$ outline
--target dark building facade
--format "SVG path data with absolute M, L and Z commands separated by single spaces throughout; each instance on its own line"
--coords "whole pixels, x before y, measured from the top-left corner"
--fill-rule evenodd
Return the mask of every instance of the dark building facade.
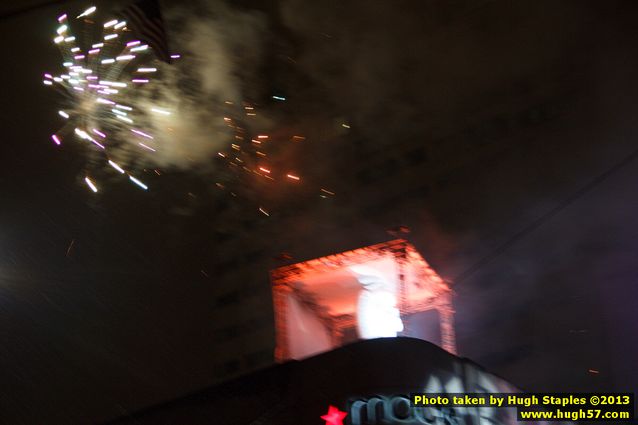
M 351 344 L 323 354 L 300 361 L 292 361 L 252 373 L 222 385 L 206 389 L 120 418 L 108 425 L 180 424 L 189 425 L 217 423 L 227 425 L 343 425 L 473 425 L 483 423 L 495 425 L 513 425 L 517 423 L 514 408 L 416 408 L 410 406 L 409 398 L 411 393 L 500 393 L 519 392 L 514 386 L 468 360 L 454 356 L 425 341 L 408 338 L 384 338 Z M 337 419 L 329 419 L 338 410 Z

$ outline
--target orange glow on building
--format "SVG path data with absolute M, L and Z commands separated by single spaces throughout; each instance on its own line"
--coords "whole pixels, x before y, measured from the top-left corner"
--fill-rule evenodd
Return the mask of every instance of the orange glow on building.
M 413 246 L 405 240 L 399 239 L 379 244 L 278 268 L 271 272 L 276 331 L 276 344 L 275 357 L 278 362 L 308 357 L 360 339 L 393 336 L 405 336 L 425 339 L 438 345 L 451 353 L 456 353 L 455 335 L 453 323 L 452 290 L 428 264 Z M 392 311 L 396 311 L 396 319 L 400 321 L 395 333 L 388 334 L 387 326 L 375 335 L 375 326 L 383 328 L 388 321 L 394 320 Z

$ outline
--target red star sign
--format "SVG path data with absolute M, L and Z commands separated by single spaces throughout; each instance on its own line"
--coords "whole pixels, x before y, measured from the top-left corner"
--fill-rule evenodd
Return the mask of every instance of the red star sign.
M 343 425 L 343 420 L 347 415 L 347 413 L 341 411 L 337 408 L 333 406 L 329 406 L 328 413 L 322 416 L 321 415 L 321 419 L 325 420 L 327 425 Z

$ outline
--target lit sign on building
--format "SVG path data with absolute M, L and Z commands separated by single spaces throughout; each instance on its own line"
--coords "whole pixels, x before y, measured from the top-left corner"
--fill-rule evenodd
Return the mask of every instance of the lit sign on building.
M 410 401 L 410 394 L 414 391 L 406 391 L 402 394 L 387 394 L 364 397 L 352 397 L 347 404 L 347 415 L 350 425 L 476 425 L 480 424 L 499 425 L 511 425 L 518 424 L 515 408 L 473 407 L 452 406 L 448 407 L 412 407 Z M 520 391 L 512 385 L 468 362 L 464 364 L 459 360 L 454 366 L 459 374 L 452 374 L 443 371 L 431 374 L 423 387 L 422 392 L 431 394 L 496 393 L 519 393 Z

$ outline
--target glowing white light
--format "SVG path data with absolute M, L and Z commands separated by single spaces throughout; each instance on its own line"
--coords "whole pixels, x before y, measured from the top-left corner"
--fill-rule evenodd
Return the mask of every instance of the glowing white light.
M 115 62 L 115 59 L 105 59 L 100 62 L 103 64 L 110 64 Z
M 97 44 L 93 44 L 92 47 L 93 48 L 100 48 L 104 46 L 104 43 L 95 43 Z
M 99 83 L 106 86 L 120 87 L 122 88 L 127 87 L 127 84 L 125 83 L 118 82 L 114 82 L 102 80 Z
M 65 62 L 64 61 L 63 66 L 68 67 L 74 66 L 73 65 L 73 63 L 71 62 Z
M 133 108 L 128 106 L 118 104 L 114 107 L 124 110 L 131 111 L 133 110 Z
M 43 83 L 46 85 L 53 85 L 53 83 L 49 80 L 43 80 Z
M 105 134 L 100 131 L 96 129 L 92 129 L 93 132 L 103 138 L 106 138 L 107 137 L 106 134 Z
M 150 81 L 147 79 L 133 79 L 132 82 L 135 83 L 147 83 Z
M 114 162 L 110 160 L 108 160 L 108 163 L 119 172 L 123 174 L 125 174 L 125 172 L 119 165 Z
M 101 98 L 97 98 L 96 101 L 98 103 L 104 104 L 115 105 L 115 102 L 111 101 L 107 99 Z
M 135 55 L 122 55 L 124 56 L 119 56 L 115 59 L 118 61 L 130 60 L 135 58 Z
M 396 337 L 403 329 L 400 313 L 396 305 L 397 301 L 396 294 L 396 285 L 375 269 L 367 266 L 358 265 L 349 268 L 363 287 L 358 299 L 357 312 L 357 323 L 360 336 L 365 339 L 385 337 Z
M 140 68 L 136 71 L 142 73 L 148 73 L 155 72 L 158 70 L 155 68 Z
M 61 145 L 61 142 L 57 135 L 52 135 L 51 137 L 52 139 L 58 146 Z
M 59 27 L 56 32 L 60 35 L 65 32 L 66 32 L 68 28 L 67 25 L 63 25 Z
M 136 46 L 142 43 L 140 42 L 142 41 L 136 40 L 134 41 L 129 42 L 125 45 L 128 47 Z
M 65 14 L 62 15 L 57 18 L 57 19 L 59 23 L 60 23 L 66 20 L 67 19 L 67 15 Z
M 63 81 L 63 79 L 59 77 L 54 77 L 54 81 L 59 83 Z
M 87 184 L 95 194 L 96 192 L 97 194 L 98 190 L 94 183 L 87 177 L 85 177 L 85 181 Z
M 134 177 L 129 175 L 129 179 L 135 183 L 137 185 L 143 189 L 146 190 L 148 189 L 148 186 L 147 186 L 143 183 Z
M 128 115 L 124 112 L 120 111 L 116 109 L 112 109 L 111 111 L 115 114 L 119 116 L 123 116 L 124 117 Z
M 114 29 L 119 29 L 125 26 L 126 25 L 126 21 L 122 21 L 120 22 L 114 26 Z
M 89 55 L 98 53 L 99 51 L 100 53 L 100 49 L 98 48 L 94 48 L 96 49 L 92 49 L 88 51 L 88 53 Z
M 118 37 L 118 34 L 109 34 L 104 37 L 104 40 L 110 40 Z
M 59 115 L 66 119 L 70 118 L 69 117 L 69 114 L 63 111 L 58 111 Z
M 170 56 L 172 59 L 177 59 L 181 57 L 182 56 L 178 54 L 175 54 Z
M 69 37 L 68 37 L 63 40 L 66 42 L 70 42 L 75 41 L 76 38 L 73 36 Z
M 109 21 L 104 24 L 104 28 L 107 28 L 115 25 L 116 23 L 117 25 L 118 20 L 114 19 L 116 20 L 113 20 Z
M 151 111 L 161 114 L 166 115 L 170 115 L 171 113 L 167 111 L 156 108 L 151 108 Z
M 144 51 L 148 49 L 148 46 L 146 45 L 144 45 L 142 46 L 135 47 L 129 50 L 132 52 L 135 52 Z
M 64 41 L 64 37 L 62 36 L 58 36 L 54 38 L 54 42 L 57 44 L 62 43 L 60 42 Z
M 90 15 L 91 14 L 96 11 L 97 8 L 94 5 L 86 10 L 81 14 L 76 17 L 79 18 Z

